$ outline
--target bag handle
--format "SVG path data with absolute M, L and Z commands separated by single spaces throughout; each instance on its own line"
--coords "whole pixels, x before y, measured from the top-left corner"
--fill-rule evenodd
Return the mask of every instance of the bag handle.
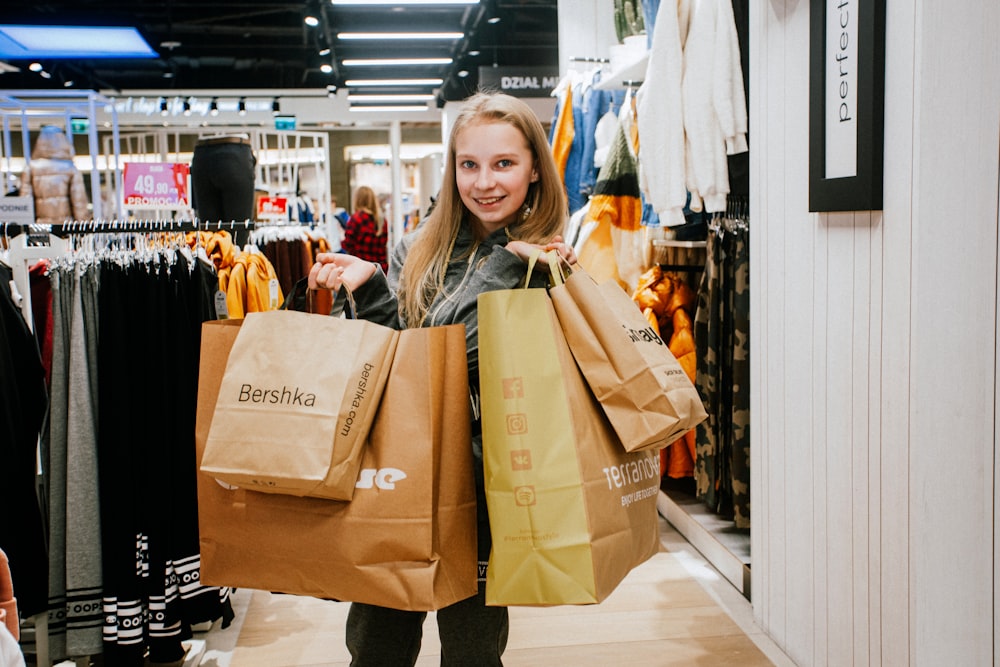
M 316 291 L 308 288 L 308 277 L 303 277 L 295 283 L 284 301 L 278 309 L 283 310 L 294 310 L 312 313 L 314 295 Z M 348 319 L 358 319 L 356 303 L 353 294 L 346 284 L 342 284 L 340 288 L 334 297 L 330 315 L 335 316 L 345 314 Z
M 528 288 L 529 281 L 538 259 L 544 254 L 547 258 L 547 262 L 549 270 L 552 286 L 561 286 L 565 281 L 565 274 L 562 265 L 563 259 L 554 249 L 544 253 L 541 249 L 534 249 L 529 257 L 524 285 L 524 288 Z
M 358 319 L 356 302 L 352 292 L 346 284 L 342 283 L 339 290 L 334 296 L 333 303 L 330 314 L 332 316 L 346 315 L 347 319 Z

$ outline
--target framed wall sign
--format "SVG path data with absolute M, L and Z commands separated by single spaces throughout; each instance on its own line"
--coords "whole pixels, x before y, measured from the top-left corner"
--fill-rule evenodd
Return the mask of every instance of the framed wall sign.
M 881 210 L 883 197 L 885 16 L 885 0 L 810 0 L 809 208 L 810 212 L 870 210 Z

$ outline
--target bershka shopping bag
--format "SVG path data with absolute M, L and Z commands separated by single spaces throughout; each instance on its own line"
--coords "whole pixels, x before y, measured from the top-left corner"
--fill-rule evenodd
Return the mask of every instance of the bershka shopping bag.
M 487 570 L 486 595 L 490 605 L 546 605 L 599 603 L 607 597 L 633 568 L 659 551 L 657 504 L 660 466 L 656 452 L 626 452 L 576 366 L 545 289 L 516 289 L 482 293 L 478 299 L 480 384 L 486 488 L 493 545 Z
M 551 288 L 551 298 L 567 341 L 579 367 L 627 451 L 665 448 L 708 417 L 697 389 L 666 344 L 651 327 L 635 302 L 613 281 L 598 284 L 577 264 L 564 282 Z
M 380 399 L 400 332 L 372 322 L 284 310 L 247 313 L 229 355 L 200 469 L 223 482 L 264 492 L 347 500 L 353 496 L 361 460 L 362 449 Z
M 477 593 L 476 507 L 469 428 L 469 407 L 464 326 L 453 325 L 402 331 L 385 390 L 366 445 L 353 499 L 349 502 L 263 493 L 222 484 L 203 471 L 198 473 L 198 503 L 201 552 L 201 581 L 207 585 L 243 587 L 374 604 L 399 609 L 433 611 Z M 203 325 L 196 432 L 197 456 L 201 460 L 229 350 L 239 327 L 239 321 L 217 321 Z

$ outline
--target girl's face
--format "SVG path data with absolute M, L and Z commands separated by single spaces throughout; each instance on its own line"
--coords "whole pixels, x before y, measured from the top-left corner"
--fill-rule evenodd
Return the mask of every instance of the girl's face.
M 455 136 L 456 184 L 462 201 L 486 235 L 518 221 L 530 184 L 539 179 L 528 142 L 520 130 L 508 123 L 500 121 L 483 121 L 466 126 Z

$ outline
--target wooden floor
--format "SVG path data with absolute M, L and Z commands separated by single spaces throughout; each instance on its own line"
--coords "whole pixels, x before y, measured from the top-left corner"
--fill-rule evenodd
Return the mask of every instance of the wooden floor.
M 754 625 L 749 603 L 665 522 L 661 520 L 661 540 L 666 550 L 635 569 L 607 600 L 600 605 L 510 609 L 510 637 L 504 661 L 506 667 L 667 666 L 793 666 L 790 660 Z M 349 655 L 344 645 L 344 625 L 349 604 L 243 589 L 236 594 L 237 620 L 226 630 L 215 628 L 197 636 L 184 667 L 337 667 L 349 665 Z M 417 665 L 425 667 L 439 664 L 439 646 L 433 612 L 425 623 L 423 647 Z

